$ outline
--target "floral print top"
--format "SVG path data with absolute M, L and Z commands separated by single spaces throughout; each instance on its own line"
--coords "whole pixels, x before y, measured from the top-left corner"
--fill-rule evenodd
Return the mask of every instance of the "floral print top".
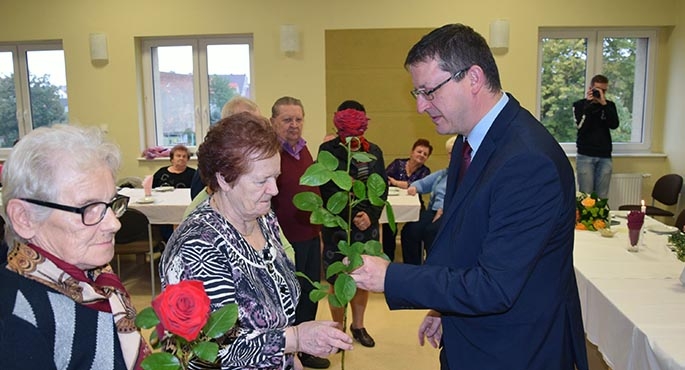
M 423 165 L 417 169 L 409 176 L 406 171 L 406 165 L 410 158 L 405 158 L 403 159 L 396 159 L 390 163 L 386 169 L 387 176 L 399 181 L 407 181 L 410 186 L 413 182 L 428 176 L 431 172 L 430 168 L 425 165 Z
M 200 205 L 175 231 L 168 243 L 160 262 L 160 275 L 163 288 L 167 285 L 190 279 L 203 281 L 213 311 L 231 303 L 237 303 L 239 308 L 238 322 L 224 337 L 220 338 L 219 357 L 221 361 L 221 369 L 293 369 L 293 354 L 284 354 L 285 342 L 285 329 L 294 323 L 296 306 L 300 295 L 300 287 L 294 274 L 295 266 L 287 257 L 281 244 L 277 221 L 273 211 L 257 219 L 267 244 L 262 251 L 256 251 L 225 218 L 212 208 L 207 200 Z M 204 364 L 196 364 L 190 368 L 206 368 Z

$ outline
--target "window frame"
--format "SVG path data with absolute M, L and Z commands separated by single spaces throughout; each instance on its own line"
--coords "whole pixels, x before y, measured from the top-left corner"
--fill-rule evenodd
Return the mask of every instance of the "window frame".
M 33 118 L 31 112 L 30 89 L 30 81 L 26 53 L 30 51 L 59 50 L 64 53 L 63 44 L 61 40 L 49 40 L 51 41 L 30 42 L 0 43 L 0 52 L 11 52 L 12 56 L 16 104 L 16 116 L 19 134 L 19 138 L 22 138 L 33 130 Z M 0 158 L 4 160 L 7 159 L 12 149 L 11 147 L 0 147 Z
M 651 154 L 652 140 L 654 125 L 654 93 L 656 62 L 659 34 L 657 28 L 561 28 L 541 27 L 538 31 L 538 63 L 536 93 L 536 115 L 540 118 L 541 110 L 542 59 L 542 39 L 547 38 L 587 38 L 587 51 L 586 72 L 584 88 L 588 87 L 591 79 L 594 75 L 602 73 L 603 41 L 605 37 L 643 38 L 648 39 L 646 59 L 643 101 L 641 116 L 642 126 L 642 142 L 612 142 L 613 148 L 612 154 L 616 155 L 627 154 Z M 572 142 L 559 142 L 561 146 L 568 155 L 577 155 L 576 141 Z M 633 110 L 633 121 L 637 115 Z M 611 91 L 611 80 L 608 87 Z M 573 120 L 572 115 L 568 119 Z
M 207 132 L 211 124 L 209 101 L 209 79 L 207 53 L 207 46 L 219 44 L 245 44 L 249 46 L 250 71 L 249 75 L 250 87 L 250 96 L 245 96 L 254 100 L 254 37 L 250 34 L 237 34 L 233 35 L 197 36 L 162 37 L 146 38 L 141 39 L 141 56 L 143 87 L 142 97 L 143 101 L 143 131 L 146 137 L 141 141 L 148 147 L 158 146 L 158 132 L 155 118 L 154 89 L 153 83 L 152 52 L 153 48 L 167 46 L 191 46 L 193 63 L 193 93 L 196 142 L 198 146 Z M 197 151 L 197 146 L 187 145 L 192 154 Z

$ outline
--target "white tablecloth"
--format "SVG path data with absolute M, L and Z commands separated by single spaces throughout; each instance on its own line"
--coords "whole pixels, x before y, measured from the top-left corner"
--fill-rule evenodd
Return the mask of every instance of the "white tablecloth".
M 179 224 L 183 219 L 183 215 L 186 208 L 191 202 L 190 195 L 190 189 L 175 189 L 171 191 L 164 192 L 152 191 L 152 198 L 155 200 L 151 203 L 138 203 L 143 198 L 145 198 L 143 189 L 135 188 L 122 188 L 119 193 L 130 197 L 129 203 L 129 207 L 137 210 L 146 215 L 150 223 L 148 226 L 150 255 L 153 255 L 153 245 L 151 224 Z M 150 257 L 151 285 L 151 293 L 154 298 L 155 295 L 155 259 Z
M 392 207 L 394 214 L 396 223 L 419 221 L 420 205 L 419 195 L 412 195 L 414 196 L 407 195 L 406 189 L 399 189 L 399 195 L 389 195 L 387 199 Z M 385 207 L 379 220 L 380 223 L 387 223 L 387 215 Z
M 144 197 L 144 193 L 143 189 L 135 188 L 122 188 L 119 193 L 130 197 L 129 206 L 141 212 L 147 216 L 151 224 L 180 224 L 183 219 L 183 215 L 186 208 L 191 202 L 190 195 L 190 189 L 186 188 L 176 189 L 166 192 L 158 192 L 153 190 L 152 195 L 154 202 L 143 204 L 138 202 Z
M 175 189 L 170 192 L 159 192 L 153 191 L 152 196 L 155 200 L 153 203 L 143 204 L 137 202 L 144 197 L 143 189 L 122 188 L 119 193 L 130 197 L 129 207 L 133 208 L 140 211 L 146 215 L 152 224 L 179 224 L 182 220 L 186 208 L 191 202 L 189 189 Z M 400 194 L 396 195 L 388 196 L 388 200 L 393 208 L 396 223 L 417 221 L 419 219 L 420 203 L 418 195 L 411 196 L 407 195 L 406 190 L 400 189 Z M 384 209 L 380 219 L 380 223 L 387 223 L 387 219 L 386 210 Z
M 626 220 L 618 218 L 622 225 L 612 227 L 620 231 L 612 238 L 604 238 L 598 232 L 576 231 L 575 236 L 574 264 L 577 278 L 585 328 L 588 340 L 597 345 L 609 367 L 619 370 L 685 369 L 685 289 L 679 279 L 684 266 L 667 247 L 667 236 L 647 232 L 644 236 L 644 244 L 638 253 L 627 252 L 628 236 Z M 646 217 L 645 226 L 657 224 L 655 220 Z

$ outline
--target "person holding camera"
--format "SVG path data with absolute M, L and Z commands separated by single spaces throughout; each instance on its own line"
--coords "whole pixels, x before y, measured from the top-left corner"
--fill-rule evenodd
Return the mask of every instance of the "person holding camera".
M 592 79 L 585 98 L 577 101 L 573 104 L 573 111 L 577 128 L 577 142 L 576 171 L 579 191 L 587 193 L 596 193 L 599 198 L 608 198 L 612 169 L 612 140 L 610 130 L 615 129 L 619 126 L 619 120 L 615 103 L 606 99 L 606 94 L 609 82 L 607 77 L 603 75 L 595 75 Z

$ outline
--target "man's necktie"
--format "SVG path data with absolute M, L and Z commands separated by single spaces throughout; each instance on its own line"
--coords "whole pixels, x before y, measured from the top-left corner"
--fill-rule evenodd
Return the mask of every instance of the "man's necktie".
M 472 149 L 469 144 L 465 137 L 464 138 L 464 142 L 462 150 L 462 161 L 459 173 L 458 179 L 458 183 L 460 183 L 466 171 L 470 165 L 471 161 L 471 157 Z

